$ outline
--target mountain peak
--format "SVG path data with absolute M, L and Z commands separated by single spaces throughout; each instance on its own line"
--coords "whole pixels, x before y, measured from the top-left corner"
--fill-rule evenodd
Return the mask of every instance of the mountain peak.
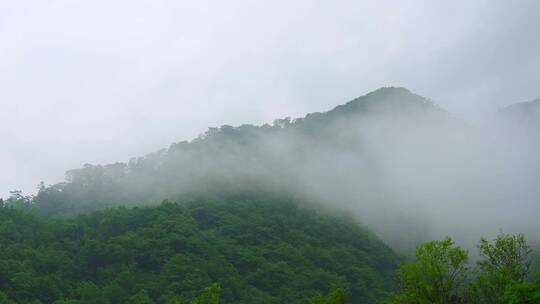
M 501 109 L 500 112 L 519 112 L 521 111 L 526 112 L 533 109 L 537 109 L 540 108 L 540 98 L 534 100 L 525 102 L 521 102 L 513 104 L 512 104 Z
M 512 104 L 501 109 L 497 112 L 505 119 L 514 122 L 519 122 L 520 125 L 529 127 L 533 126 L 540 127 L 540 98 L 531 101 Z
M 380 93 L 387 94 L 412 94 L 410 90 L 404 87 L 398 87 L 391 86 L 387 87 L 382 87 L 371 92 L 366 95 L 375 94 L 382 94 Z
M 391 110 L 417 109 L 436 108 L 433 102 L 419 95 L 413 93 L 405 87 L 382 87 L 363 96 L 358 97 L 342 105 L 335 107 L 331 112 L 343 114 L 348 113 L 355 113 L 369 111 L 377 111 L 382 110 L 386 111 Z

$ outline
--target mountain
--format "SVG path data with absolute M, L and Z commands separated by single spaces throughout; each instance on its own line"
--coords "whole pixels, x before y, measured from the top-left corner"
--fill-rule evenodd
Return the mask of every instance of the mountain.
M 176 203 L 164 202 L 158 206 L 137 208 L 114 208 L 63 219 L 50 219 L 39 217 L 8 207 L 0 208 L 0 303 L 181 303 L 188 303 L 207 286 L 217 283 L 221 289 L 220 303 L 308 303 L 311 298 L 336 286 L 348 289 L 352 303 L 375 303 L 386 296 L 393 288 L 393 272 L 402 259 L 371 233 L 346 216 L 319 212 L 287 197 L 253 196 L 189 197 Z
M 527 172 L 528 180 L 533 183 L 540 179 L 540 138 L 539 134 L 540 130 L 540 98 L 532 101 L 516 103 L 499 110 L 497 114 L 498 132 L 508 150 L 512 151 L 515 155 L 514 167 L 519 168 L 519 175 L 524 175 L 523 172 Z M 536 195 L 530 199 L 536 201 Z
M 540 98 L 532 101 L 513 104 L 499 110 L 499 114 L 502 118 L 519 124 L 525 127 L 533 127 L 537 128 L 540 127 Z
M 433 136 L 433 130 L 421 130 L 426 125 L 436 123 L 442 135 L 447 125 L 455 124 L 454 120 L 428 100 L 403 88 L 383 88 L 353 100 L 324 113 L 313 113 L 298 119 L 276 119 L 272 125 L 266 124 L 262 126 L 244 125 L 238 127 L 226 126 L 212 128 L 194 140 L 175 143 L 168 148 L 126 162 L 106 165 L 88 165 L 66 172 L 66 181 L 46 187 L 42 185 L 37 197 L 32 201 L 41 214 L 54 215 L 75 214 L 114 206 L 141 205 L 154 203 L 188 193 L 241 193 L 247 191 L 285 192 L 304 195 L 316 184 L 324 183 L 328 177 L 342 174 L 334 171 L 345 164 L 351 169 L 366 170 L 362 178 L 367 186 L 376 173 L 373 167 L 378 164 L 372 162 L 380 151 L 380 138 L 402 137 L 403 125 L 414 131 L 415 140 Z M 328 165 L 337 166 L 331 169 Z
M 225 301 L 288 302 L 307 303 L 310 297 L 335 285 L 348 288 L 356 302 L 372 303 L 387 293 L 392 284 L 389 274 L 399 259 L 385 244 L 401 253 L 410 254 L 419 243 L 451 235 L 465 247 L 474 248 L 478 235 L 491 236 L 494 231 L 523 232 L 537 240 L 539 205 L 540 162 L 533 129 L 520 127 L 520 113 L 530 114 L 531 110 L 504 110 L 500 117 L 513 117 L 492 132 L 484 132 L 455 118 L 429 100 L 402 88 L 382 88 L 321 113 L 312 113 L 297 119 L 284 118 L 261 126 L 246 125 L 212 128 L 193 140 L 174 143 L 169 147 L 124 163 L 85 166 L 67 172 L 65 182 L 49 185 L 41 184 L 37 196 L 25 196 L 18 191 L 0 204 L 5 217 L 0 222 L 3 244 L 10 244 L 0 261 L 0 300 L 7 297 L 26 302 L 34 293 L 26 291 L 38 286 L 49 286 L 42 292 L 51 299 L 57 297 L 80 299 L 87 293 L 106 297 L 113 302 L 137 302 L 130 297 L 137 295 L 160 303 L 164 294 L 189 300 L 216 281 L 222 284 Z M 131 281 L 116 277 L 121 273 L 139 279 Z M 183 232 L 192 234 L 194 239 L 186 242 Z M 55 257 L 67 262 L 65 269 L 61 267 Z M 346 219 L 331 215 L 347 213 Z M 168 260 L 178 254 L 184 255 L 176 260 Z M 368 227 L 381 241 L 362 227 Z M 52 251 L 44 258 L 38 253 Z M 206 260 L 217 261 L 205 267 Z M 166 271 L 171 262 L 176 268 Z M 33 282 L 33 274 L 42 279 Z
M 501 133 L 511 140 L 516 145 L 523 148 L 524 151 L 530 151 L 529 154 L 540 153 L 540 136 L 537 135 L 540 131 L 540 98 L 532 101 L 513 104 L 499 110 L 498 115 L 500 125 Z
M 389 87 L 379 89 L 323 113 L 312 113 L 297 119 L 284 118 L 261 126 L 247 125 L 212 128 L 193 140 L 174 143 L 168 148 L 121 163 L 102 165 L 88 165 L 66 172 L 66 181 L 48 186 L 42 184 L 37 195 L 30 199 L 19 194 L 7 201 L 8 205 L 14 203 L 48 216 L 65 216 L 118 206 L 139 206 L 158 203 L 165 199 L 175 200 L 189 194 L 229 195 L 234 194 L 272 194 L 289 195 L 308 202 L 315 208 L 348 211 L 359 221 L 374 231 L 395 248 L 405 248 L 409 252 L 419 243 L 439 235 L 427 235 L 435 229 L 427 229 L 431 219 L 423 213 L 439 212 L 433 198 L 437 195 L 437 204 L 454 204 L 455 195 L 444 193 L 454 189 L 440 188 L 460 182 L 467 188 L 470 177 L 456 179 L 454 170 L 469 167 L 461 158 L 470 156 L 459 148 L 470 146 L 470 129 L 429 100 L 406 89 Z M 412 232 L 405 237 L 401 234 L 403 228 Z
M 304 117 L 295 119 L 285 118 L 261 126 L 247 125 L 212 128 L 193 140 L 174 143 L 165 149 L 121 163 L 105 165 L 88 165 L 67 172 L 65 182 L 42 187 L 33 199 L 18 195 L 8 200 L 8 205 L 14 202 L 47 216 L 65 216 L 117 206 L 139 206 L 159 203 L 166 198 L 175 201 L 185 195 L 277 194 L 291 196 L 310 203 L 313 208 L 345 211 L 372 230 L 393 248 L 403 252 L 412 252 L 417 244 L 451 234 L 464 243 L 474 247 L 477 235 L 487 235 L 499 230 L 530 232 L 540 229 L 532 217 L 539 212 L 537 204 L 539 175 L 537 133 L 520 131 L 516 123 L 510 123 L 504 128 L 488 132 L 460 121 L 428 99 L 401 88 L 381 88 L 325 112 L 308 114 Z

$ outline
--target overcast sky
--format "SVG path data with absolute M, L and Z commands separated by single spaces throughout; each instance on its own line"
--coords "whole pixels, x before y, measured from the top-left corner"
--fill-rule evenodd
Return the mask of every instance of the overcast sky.
M 49 183 L 61 181 L 65 170 L 83 165 L 127 160 L 167 146 L 172 142 L 194 138 L 210 126 L 271 122 L 275 117 L 302 116 L 309 112 L 324 111 L 382 86 L 402 86 L 430 98 L 455 115 L 470 121 L 484 117 L 503 105 L 540 98 L 540 1 L 469 1 L 303 1 L 180 1 L 176 0 L 74 1 L 0 1 L 0 196 L 6 196 L 8 190 L 17 189 L 33 192 L 38 181 Z

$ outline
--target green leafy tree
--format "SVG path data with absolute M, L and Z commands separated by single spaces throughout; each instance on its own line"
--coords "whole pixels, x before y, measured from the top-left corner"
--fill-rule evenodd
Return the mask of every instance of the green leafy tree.
M 416 251 L 416 261 L 404 264 L 398 270 L 398 278 L 400 285 L 400 291 L 391 297 L 386 303 L 401 304 L 437 304 L 460 303 L 462 297 L 462 288 L 467 279 L 468 271 L 467 263 L 468 261 L 468 252 L 455 245 L 451 238 L 448 237 L 443 240 L 438 240 L 429 242 L 418 247 Z
M 154 302 L 149 296 L 147 291 L 143 289 L 143 290 L 140 291 L 132 297 L 131 298 L 129 302 L 133 304 L 153 304 Z
M 28 196 L 23 195 L 22 191 L 20 190 L 13 190 L 11 191 L 10 192 L 10 196 L 3 205 L 5 204 L 5 205 L 20 209 L 30 209 L 32 205 L 34 197 L 26 195 Z
M 504 296 L 506 288 L 510 285 L 522 283 L 526 280 L 530 265 L 529 257 L 531 250 L 523 234 L 510 235 L 501 233 L 491 242 L 481 237 L 478 247 L 481 258 L 477 263 L 477 276 L 470 286 L 469 297 L 469 302 L 476 303 L 502 304 L 506 303 Z
M 34 281 L 34 277 L 32 273 L 28 271 L 22 271 L 14 274 L 10 281 L 13 291 L 14 289 L 13 298 L 18 302 L 28 302 L 34 298 L 33 292 L 32 292 L 35 286 Z
M 503 296 L 505 303 L 510 304 L 535 304 L 540 303 L 540 272 L 535 275 L 534 282 L 529 282 L 513 283 L 507 286 Z
M 80 283 L 77 289 L 82 304 L 107 304 L 110 302 L 105 298 L 104 298 L 100 288 L 95 283 L 88 281 Z
M 221 291 L 221 289 L 219 285 L 218 284 L 214 284 L 207 288 L 206 288 L 202 294 L 191 301 L 191 304 L 218 304 Z
M 0 293 L 0 304 L 15 304 L 15 302 L 9 299 L 9 298 L 5 293 L 1 292 Z
M 162 302 L 165 304 L 182 304 L 182 300 L 181 296 L 177 295 L 173 293 L 170 292 L 162 296 Z
M 337 288 L 325 295 L 324 294 L 320 294 L 312 299 L 309 304 L 343 304 L 347 303 L 349 296 L 349 294 L 347 290 L 342 288 Z

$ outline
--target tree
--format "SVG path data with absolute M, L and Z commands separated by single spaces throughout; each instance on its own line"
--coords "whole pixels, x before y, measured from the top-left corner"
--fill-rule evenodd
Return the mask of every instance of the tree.
M 468 260 L 468 252 L 455 245 L 451 238 L 448 237 L 442 240 L 431 241 L 418 247 L 416 251 L 416 261 L 404 264 L 398 270 L 398 278 L 400 285 L 400 291 L 392 296 L 386 303 L 404 304 L 407 303 L 413 304 L 436 304 L 459 303 L 462 301 L 462 286 L 466 282 L 468 270 L 467 264 Z
M 191 301 L 191 304 L 218 304 L 221 291 L 220 285 L 216 284 L 212 284 L 211 286 L 206 288 L 202 294 Z
M 130 303 L 137 304 L 152 304 L 154 303 L 152 299 L 149 296 L 146 290 L 143 289 L 136 294 L 130 299 Z
M 9 299 L 9 297 L 4 293 L 0 291 L 0 304 L 15 304 L 15 302 Z
M 477 274 L 476 278 L 471 284 L 469 293 L 470 301 L 474 303 L 488 303 L 492 304 L 505 303 L 504 294 L 506 289 L 509 285 L 522 283 L 526 280 L 530 265 L 529 256 L 531 251 L 523 234 L 511 235 L 500 233 L 492 243 L 482 237 L 478 246 L 481 258 L 477 263 Z
M 534 282 L 529 282 L 513 283 L 506 287 L 503 297 L 504 301 L 508 304 L 533 304 L 540 303 L 540 273 L 537 273 Z
M 310 303 L 313 304 L 346 304 L 349 296 L 349 294 L 346 289 L 340 288 L 336 288 L 336 289 L 327 294 L 328 295 L 321 294 L 313 298 Z
M 523 281 L 527 276 L 530 266 L 530 262 L 529 257 L 531 250 L 523 234 L 512 235 L 500 233 L 494 241 L 494 243 L 491 243 L 482 237 L 478 246 L 480 253 L 484 259 L 478 262 L 480 269 L 484 271 L 498 271 L 506 273 L 509 280 L 518 281 Z
M 31 207 L 33 200 L 33 196 L 26 195 L 28 196 L 23 195 L 22 191 L 20 190 L 11 190 L 13 191 L 8 191 L 10 192 L 10 196 L 3 204 L 7 206 L 13 207 L 21 209 L 28 209 Z
M 14 274 L 10 281 L 12 287 L 14 291 L 12 298 L 18 302 L 29 302 L 34 296 L 33 290 L 35 286 L 34 281 L 34 277 L 31 271 L 22 271 Z
M 87 281 L 80 283 L 77 289 L 80 298 L 82 303 L 87 304 L 105 304 L 109 303 L 103 296 L 101 290 L 97 285 L 90 281 Z

